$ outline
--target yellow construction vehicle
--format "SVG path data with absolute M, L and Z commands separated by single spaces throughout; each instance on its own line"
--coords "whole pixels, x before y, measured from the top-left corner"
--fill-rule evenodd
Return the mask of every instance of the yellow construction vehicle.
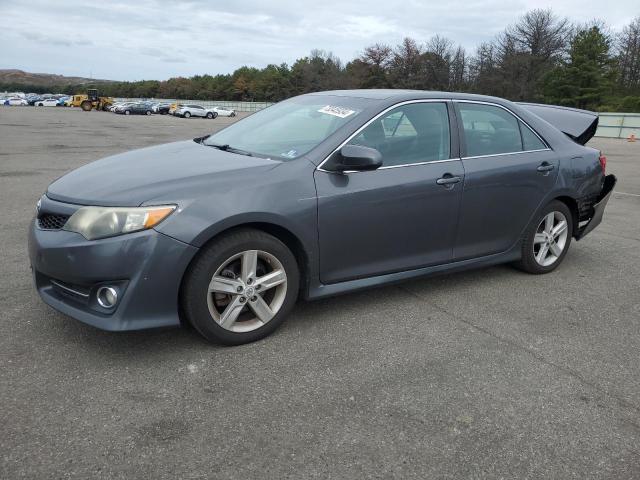
M 98 89 L 88 89 L 86 94 L 77 94 L 67 101 L 69 106 L 76 107 L 80 107 L 85 111 L 89 111 L 95 108 L 97 110 L 107 110 L 114 102 L 113 98 L 109 97 L 102 97 L 98 96 Z

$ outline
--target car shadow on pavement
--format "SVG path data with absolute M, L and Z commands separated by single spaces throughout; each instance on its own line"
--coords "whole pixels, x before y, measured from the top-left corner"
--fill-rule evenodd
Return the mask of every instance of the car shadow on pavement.
M 408 302 L 420 304 L 436 293 L 459 301 L 461 290 L 476 282 L 498 282 L 511 275 L 522 275 L 508 266 L 493 267 L 407 281 L 309 302 L 299 301 L 287 321 L 271 336 L 256 343 L 284 342 L 307 335 L 313 335 L 320 329 L 338 328 L 346 320 L 355 316 L 360 317 L 368 313 L 374 315 L 384 309 L 388 310 Z M 189 324 L 178 327 L 122 332 L 111 332 L 100 330 L 50 310 L 50 314 L 66 344 L 73 343 L 83 350 L 104 354 L 109 356 L 132 355 L 139 357 L 174 354 L 196 350 L 226 349 L 230 347 L 208 343 Z

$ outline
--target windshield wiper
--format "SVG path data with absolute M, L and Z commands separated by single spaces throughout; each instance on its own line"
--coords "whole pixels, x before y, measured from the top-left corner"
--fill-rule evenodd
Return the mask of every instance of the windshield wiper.
M 247 156 L 254 156 L 251 152 L 244 150 L 232 147 L 228 144 L 219 144 L 203 143 L 206 145 L 220 150 Z

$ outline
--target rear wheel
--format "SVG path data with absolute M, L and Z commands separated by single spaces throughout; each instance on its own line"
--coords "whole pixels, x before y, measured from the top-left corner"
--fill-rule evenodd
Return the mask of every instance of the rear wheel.
M 144 113 L 147 115 L 151 115 L 152 112 L 148 110 Z
M 272 333 L 284 320 L 296 301 L 299 285 L 299 273 L 297 263 L 291 251 L 277 238 L 258 230 L 239 230 L 220 237 L 202 251 L 186 274 L 181 293 L 181 304 L 187 318 L 197 331 L 212 342 L 234 345 L 255 341 Z
M 130 110 L 125 110 L 124 113 L 126 115 L 130 115 Z
M 93 106 L 92 102 L 88 100 L 83 100 L 85 101 L 82 101 L 81 105 L 80 105 L 83 111 L 91 111 L 93 107 Z
M 208 119 L 212 119 L 214 118 L 214 114 L 212 112 L 208 112 L 206 115 L 206 116 Z
M 553 271 L 563 260 L 569 248 L 572 239 L 573 225 L 572 214 L 568 207 L 562 202 L 555 200 L 548 204 L 529 226 L 523 240 L 522 249 L 522 259 L 515 265 L 522 270 L 534 274 L 541 274 Z

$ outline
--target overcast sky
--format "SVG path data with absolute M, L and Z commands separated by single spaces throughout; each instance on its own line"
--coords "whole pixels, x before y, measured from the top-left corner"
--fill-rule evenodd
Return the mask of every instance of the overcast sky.
M 599 17 L 616 30 L 627 24 L 640 13 L 639 0 L 560 0 L 552 1 L 514 0 L 449 0 L 445 1 L 391 0 L 251 0 L 247 1 L 203 0 L 132 0 L 128 1 L 54 0 L 0 0 L 0 68 L 18 68 L 26 71 L 122 80 L 159 79 L 208 73 L 228 73 L 243 65 L 263 67 L 270 63 L 292 63 L 315 48 L 331 51 L 345 62 L 357 56 L 365 46 L 378 42 L 395 45 L 406 35 L 423 42 L 436 33 L 445 36 L 472 52 L 478 43 L 492 38 L 529 9 L 552 6 L 556 13 L 580 23 Z

